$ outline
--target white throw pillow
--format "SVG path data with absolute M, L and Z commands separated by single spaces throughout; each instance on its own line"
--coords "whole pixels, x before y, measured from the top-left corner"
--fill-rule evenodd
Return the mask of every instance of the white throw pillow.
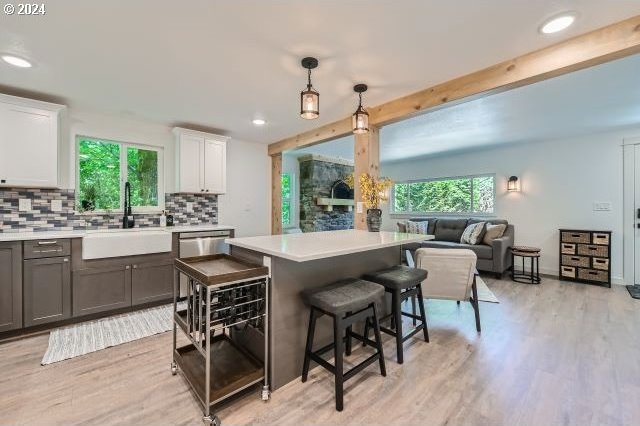
M 408 233 L 421 234 L 428 234 L 428 221 L 424 221 L 418 222 L 410 220 L 406 222 L 406 229 Z
M 480 243 L 481 239 L 484 229 L 486 222 L 479 222 L 472 224 L 468 225 L 464 231 L 461 237 L 461 243 L 475 245 Z
M 486 227 L 486 231 L 483 238 L 483 243 L 487 245 L 492 245 L 493 240 L 502 237 L 506 229 L 507 225 L 503 224 L 498 224 L 494 225 L 494 224 L 487 223 Z

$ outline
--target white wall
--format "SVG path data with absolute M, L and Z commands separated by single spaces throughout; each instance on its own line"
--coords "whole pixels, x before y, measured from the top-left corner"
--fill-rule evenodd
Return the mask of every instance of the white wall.
M 219 224 L 237 226 L 237 236 L 264 235 L 269 233 L 270 201 L 270 162 L 266 145 L 258 144 L 231 139 L 227 146 L 227 194 L 219 196 Z M 124 142 L 163 147 L 164 167 L 164 186 L 166 194 L 175 192 L 175 140 L 171 128 L 165 125 L 139 119 L 79 109 L 69 108 L 67 115 L 66 133 L 69 139 L 62 141 L 62 188 L 75 188 L 76 157 L 75 142 L 77 135 L 90 136 Z
M 270 234 L 271 200 L 270 187 L 271 161 L 267 151 L 267 145 L 252 143 L 231 139 L 227 146 L 227 193 L 219 196 L 219 224 L 232 225 L 237 227 L 236 236 L 247 236 L 266 235 Z
M 397 181 L 425 178 L 492 173 L 496 173 L 496 202 L 495 217 L 508 219 L 515 227 L 515 244 L 539 246 L 543 249 L 539 267 L 542 273 L 557 274 L 559 266 L 558 251 L 558 227 L 612 230 L 612 278 L 615 283 L 623 283 L 623 212 L 623 167 L 622 138 L 640 134 L 639 128 L 622 132 L 613 132 L 570 139 L 518 144 L 431 158 L 381 164 L 381 174 Z M 506 190 L 506 180 L 511 175 L 519 176 L 522 192 L 509 194 Z M 398 217 L 389 217 L 388 209 L 384 209 L 383 223 L 386 230 L 394 230 Z M 611 211 L 593 211 L 593 202 L 611 202 Z

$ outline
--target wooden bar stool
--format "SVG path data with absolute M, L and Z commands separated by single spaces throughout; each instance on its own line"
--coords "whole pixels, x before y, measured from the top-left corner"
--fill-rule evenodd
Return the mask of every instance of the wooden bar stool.
M 403 364 L 403 343 L 422 329 L 425 341 L 429 342 L 428 330 L 422 293 L 421 283 L 426 279 L 428 274 L 426 270 L 399 265 L 387 269 L 364 275 L 363 279 L 378 283 L 385 287 L 386 292 L 391 293 L 392 299 L 392 312 L 379 320 L 382 321 L 391 318 L 391 328 L 380 326 L 380 330 L 396 338 L 397 354 L 397 363 Z M 420 315 L 415 314 L 402 311 L 402 303 L 407 299 L 417 297 Z M 410 332 L 404 337 L 402 327 L 402 317 L 405 316 L 421 322 Z M 369 323 L 367 322 L 365 326 L 365 337 L 368 336 Z
M 386 371 L 375 303 L 381 300 L 384 294 L 384 288 L 378 284 L 358 279 L 347 279 L 339 281 L 328 286 L 303 292 L 302 297 L 306 304 L 310 306 L 310 316 L 302 375 L 302 382 L 306 382 L 311 359 L 335 375 L 335 395 L 337 411 L 343 411 L 343 386 L 345 381 L 353 377 L 369 365 L 378 360 L 381 375 L 386 377 Z M 346 348 L 346 355 L 351 355 L 351 341 L 352 337 L 370 345 L 377 349 L 375 353 L 345 373 L 343 369 L 343 352 Z M 312 350 L 316 321 L 321 315 L 327 315 L 333 318 L 334 342 L 314 351 Z M 355 322 L 369 320 L 374 324 L 375 341 L 370 340 L 366 337 L 353 332 L 352 327 Z M 333 366 L 320 356 L 332 349 L 334 350 L 335 361 Z

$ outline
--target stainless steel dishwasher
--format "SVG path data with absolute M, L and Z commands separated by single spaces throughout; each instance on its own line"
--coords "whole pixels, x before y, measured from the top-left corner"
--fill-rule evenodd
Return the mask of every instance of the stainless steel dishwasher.
M 229 254 L 230 250 L 229 245 L 225 243 L 225 239 L 233 236 L 233 230 L 218 230 L 214 231 L 183 232 L 179 234 L 179 258 L 200 256 L 204 256 L 212 254 L 224 253 Z M 183 274 L 180 275 L 180 298 L 187 297 L 187 277 Z

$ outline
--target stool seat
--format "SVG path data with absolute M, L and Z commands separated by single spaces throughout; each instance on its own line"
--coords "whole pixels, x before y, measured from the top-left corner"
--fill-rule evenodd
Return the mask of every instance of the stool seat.
M 308 305 L 313 306 L 331 314 L 340 314 L 360 309 L 380 300 L 383 296 L 385 292 L 384 287 L 380 285 L 366 280 L 352 278 L 338 281 L 328 286 L 301 292 L 303 299 Z
M 373 281 L 391 289 L 404 289 L 414 287 L 426 279 L 428 274 L 426 270 L 414 268 L 402 265 L 398 265 L 390 268 L 366 274 L 362 278 L 366 280 Z

